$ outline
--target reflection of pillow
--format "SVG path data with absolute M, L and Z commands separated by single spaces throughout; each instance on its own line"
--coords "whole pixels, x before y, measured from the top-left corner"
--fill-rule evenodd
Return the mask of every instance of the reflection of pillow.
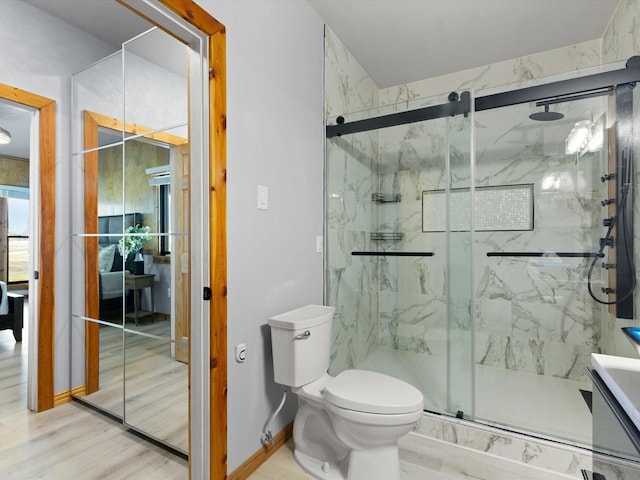
M 117 245 L 113 244 L 108 246 L 100 248 L 99 255 L 99 271 L 102 273 L 111 271 L 114 259 L 116 246 Z

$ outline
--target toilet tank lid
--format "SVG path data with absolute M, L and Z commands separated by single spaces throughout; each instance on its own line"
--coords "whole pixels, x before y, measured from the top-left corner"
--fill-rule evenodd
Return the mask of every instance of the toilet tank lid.
M 269 318 L 267 323 L 272 327 L 276 327 L 289 330 L 307 329 L 327 322 L 332 320 L 335 308 L 331 306 L 315 305 L 309 305 Z
M 325 391 L 325 399 L 334 405 L 343 408 L 367 413 L 390 414 L 397 414 L 410 413 L 423 409 L 423 396 L 421 392 L 409 384 L 396 378 L 375 372 L 362 370 L 345 370 L 330 381 L 327 385 Z

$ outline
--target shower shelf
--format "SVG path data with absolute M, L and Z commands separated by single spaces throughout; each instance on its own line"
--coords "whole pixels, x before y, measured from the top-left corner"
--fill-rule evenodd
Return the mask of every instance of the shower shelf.
M 351 254 L 353 256 L 387 256 L 410 257 L 429 257 L 434 256 L 434 252 L 409 252 L 387 251 L 380 251 L 382 252 L 374 251 L 352 251 Z
M 376 193 L 372 193 L 371 198 L 373 202 L 378 203 L 397 203 L 401 202 L 401 194 L 390 194 Z
M 552 257 L 573 258 L 590 258 L 604 256 L 598 253 L 586 252 L 487 252 L 487 257 L 547 257 L 554 258 Z
M 372 232 L 370 235 L 370 239 L 373 241 L 401 241 L 404 237 L 404 233 L 398 232 Z

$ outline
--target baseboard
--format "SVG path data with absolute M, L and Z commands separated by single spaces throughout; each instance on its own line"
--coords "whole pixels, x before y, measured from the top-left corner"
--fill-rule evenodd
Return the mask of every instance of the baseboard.
M 73 396 L 86 396 L 86 385 L 82 385 L 73 388 L 73 389 L 58 393 L 54 395 L 54 407 L 56 407 L 66 403 L 70 402 Z
M 228 480 L 245 480 L 256 470 L 276 451 L 290 438 L 292 437 L 293 429 L 293 421 L 284 428 L 284 429 L 274 436 L 274 443 L 265 445 L 256 452 L 232 473 L 228 476 Z

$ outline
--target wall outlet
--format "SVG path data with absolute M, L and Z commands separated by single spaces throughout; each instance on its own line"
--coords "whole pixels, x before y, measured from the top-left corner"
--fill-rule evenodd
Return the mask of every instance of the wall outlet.
M 244 363 L 246 360 L 246 344 L 242 343 L 238 344 L 235 348 L 235 358 L 238 363 Z

